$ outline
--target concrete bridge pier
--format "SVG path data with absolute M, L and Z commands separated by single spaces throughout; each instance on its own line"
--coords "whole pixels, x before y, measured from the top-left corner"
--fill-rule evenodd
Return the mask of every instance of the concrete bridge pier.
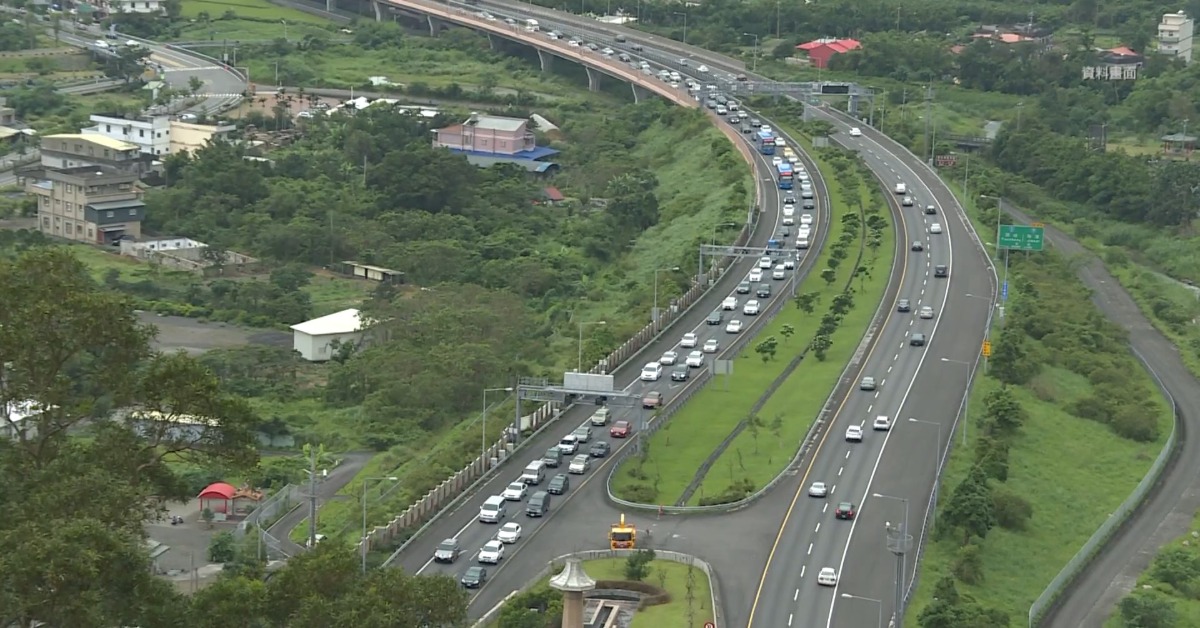
M 437 37 L 439 33 L 445 24 L 440 19 L 436 18 L 432 15 L 427 15 L 427 22 L 429 26 L 431 37 Z
M 381 3 L 377 0 L 373 0 L 371 3 L 374 13 L 375 18 L 377 22 L 383 22 L 383 9 Z
M 599 71 L 594 69 L 589 66 L 585 66 L 588 79 L 588 84 L 589 91 L 596 92 L 600 91 L 600 81 L 602 73 Z
M 489 42 L 489 47 L 492 51 L 496 51 L 498 48 L 497 36 L 490 32 L 489 31 L 486 35 Z
M 554 55 L 539 48 L 538 47 L 537 52 L 542 72 L 550 72 L 553 63 Z
M 651 96 L 652 94 L 643 88 L 639 87 L 637 84 L 631 83 L 630 85 L 632 90 L 634 102 L 639 103 L 643 100 Z

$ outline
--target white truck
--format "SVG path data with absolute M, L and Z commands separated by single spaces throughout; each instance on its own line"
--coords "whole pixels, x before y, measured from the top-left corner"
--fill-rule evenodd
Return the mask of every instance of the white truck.
M 525 21 L 525 30 L 529 32 L 538 32 L 540 28 L 539 22 L 537 20 L 529 19 Z

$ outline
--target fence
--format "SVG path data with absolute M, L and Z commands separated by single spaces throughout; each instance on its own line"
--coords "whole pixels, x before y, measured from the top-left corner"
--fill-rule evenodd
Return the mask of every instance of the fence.
M 303 488 L 293 484 L 288 484 L 260 504 L 245 519 L 238 523 L 235 529 L 235 535 L 241 537 L 252 527 L 269 528 L 274 521 L 294 508 L 303 500 Z
M 1162 393 L 1171 405 L 1173 417 L 1172 432 L 1148 472 L 1125 501 L 1105 521 L 1055 577 L 1030 607 L 1028 618 L 1030 628 L 1036 625 L 1078 575 L 1085 569 L 1102 549 L 1106 542 L 1122 527 L 1155 487 L 1175 454 L 1179 443 L 1177 427 L 1183 422 L 1177 404 L 1157 373 L 1137 350 L 1130 348 L 1133 353 L 1151 375 Z
M 602 559 L 627 558 L 639 550 L 615 550 L 601 549 L 584 551 L 560 556 L 551 561 L 528 581 L 508 595 L 473 624 L 473 628 L 480 628 L 497 619 L 502 608 L 512 598 L 530 589 L 542 580 L 561 569 L 566 560 L 574 558 L 582 561 Z M 655 560 L 665 560 L 699 568 L 708 579 L 710 587 L 710 602 L 713 613 L 713 625 L 717 628 L 724 626 L 724 622 L 719 583 L 714 569 L 706 562 L 694 556 L 673 551 L 655 550 Z

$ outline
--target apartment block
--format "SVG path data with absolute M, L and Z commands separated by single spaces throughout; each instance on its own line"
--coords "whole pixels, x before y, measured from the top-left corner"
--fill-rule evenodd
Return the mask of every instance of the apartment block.
M 1173 13 L 1164 14 L 1158 28 L 1158 52 L 1182 59 L 1186 63 L 1190 63 L 1192 59 L 1192 52 L 1194 28 L 1194 20 L 1188 17 L 1184 11 Z
M 46 170 L 26 180 L 26 191 L 37 198 L 38 228 L 43 234 L 75 241 L 106 245 L 114 245 L 127 238 L 140 238 L 145 208 L 141 191 L 136 184 L 139 177 L 138 173 L 125 172 L 106 166 L 88 165 L 62 169 Z
M 85 166 L 105 166 L 116 170 L 141 174 L 148 169 L 149 163 L 137 145 L 97 134 L 56 134 L 42 137 L 40 144 L 41 166 L 47 169 L 67 169 Z

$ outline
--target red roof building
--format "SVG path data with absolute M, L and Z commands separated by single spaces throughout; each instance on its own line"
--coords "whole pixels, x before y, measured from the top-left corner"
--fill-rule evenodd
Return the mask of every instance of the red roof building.
M 824 38 L 797 45 L 797 49 L 806 52 L 812 66 L 819 68 L 826 68 L 831 58 L 837 54 L 841 54 L 861 48 L 861 43 L 853 39 L 842 39 Z

